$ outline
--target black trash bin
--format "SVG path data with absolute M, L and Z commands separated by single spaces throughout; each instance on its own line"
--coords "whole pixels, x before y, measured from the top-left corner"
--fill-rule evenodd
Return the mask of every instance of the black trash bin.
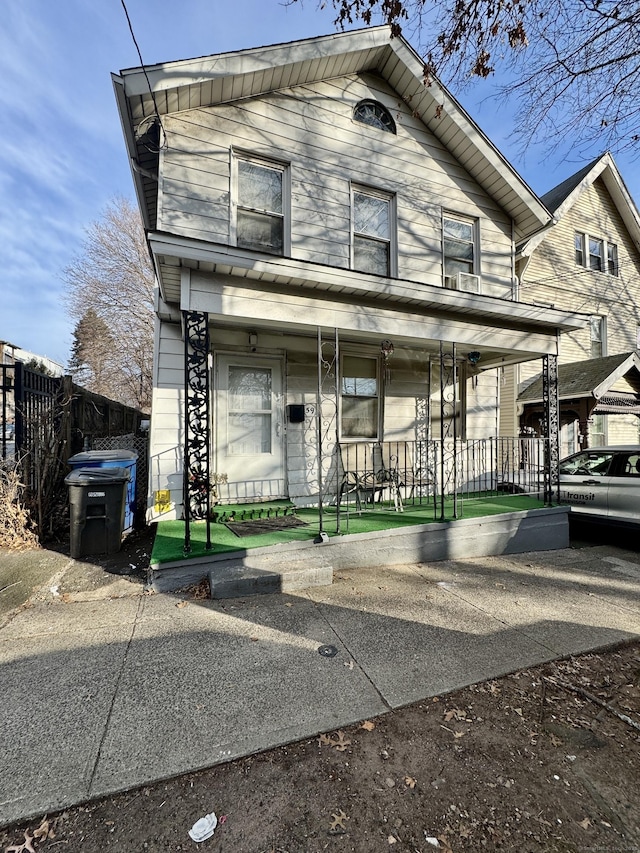
M 91 450 L 79 453 L 69 458 L 68 463 L 73 470 L 81 468 L 127 468 L 130 472 L 130 479 L 127 492 L 123 532 L 128 533 L 133 529 L 136 509 L 136 472 L 138 455 L 135 451 L 119 450 L 109 450 L 97 451 Z
M 69 491 L 70 513 L 70 553 L 73 558 L 92 555 L 117 553 L 121 546 L 128 486 L 130 479 L 130 470 L 126 468 L 79 468 L 72 471 L 65 479 Z

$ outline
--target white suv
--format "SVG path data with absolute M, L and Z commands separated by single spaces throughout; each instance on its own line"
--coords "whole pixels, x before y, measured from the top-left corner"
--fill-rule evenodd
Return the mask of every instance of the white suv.
M 582 451 L 564 459 L 559 463 L 560 483 L 560 503 L 571 505 L 572 513 L 591 516 L 595 519 L 611 523 L 640 525 L 640 445 L 600 447 Z

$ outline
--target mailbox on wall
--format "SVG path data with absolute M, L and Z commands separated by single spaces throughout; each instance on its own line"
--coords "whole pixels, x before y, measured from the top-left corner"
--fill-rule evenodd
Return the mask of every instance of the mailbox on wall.
M 301 404 L 289 404 L 287 407 L 287 418 L 289 423 L 302 423 L 305 419 L 305 406 Z

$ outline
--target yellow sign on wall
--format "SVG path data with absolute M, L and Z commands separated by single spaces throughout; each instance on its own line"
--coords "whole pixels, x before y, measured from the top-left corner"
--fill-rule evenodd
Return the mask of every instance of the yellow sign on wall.
M 170 490 L 159 490 L 154 492 L 154 509 L 157 514 L 169 512 L 171 503 L 170 498 Z

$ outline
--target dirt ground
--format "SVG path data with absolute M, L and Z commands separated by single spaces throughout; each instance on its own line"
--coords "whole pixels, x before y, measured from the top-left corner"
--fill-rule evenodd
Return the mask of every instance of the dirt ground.
M 408 707 L 350 727 L 202 771 L 93 802 L 0 830 L 0 851 L 7 853 L 136 851 L 219 851 L 223 853 L 376 853 L 382 851 L 416 853 L 486 851 L 589 853 L 640 853 L 640 642 L 524 670 Z M 134 557 L 142 559 L 147 547 L 144 536 L 133 539 L 121 557 L 122 570 L 142 582 Z M 219 822 L 212 837 L 197 845 L 187 833 L 197 820 L 214 811 Z M 80 590 L 83 579 L 75 577 L 70 585 Z M 118 575 L 117 559 L 106 570 Z

